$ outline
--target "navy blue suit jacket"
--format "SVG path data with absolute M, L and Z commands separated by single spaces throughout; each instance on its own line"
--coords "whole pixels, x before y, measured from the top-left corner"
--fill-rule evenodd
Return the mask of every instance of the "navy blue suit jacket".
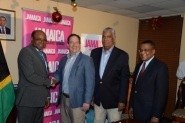
M 168 93 L 169 77 L 167 65 L 160 61 L 154 57 L 150 62 L 142 75 L 139 81 L 137 81 L 137 84 L 135 84 L 136 78 L 139 71 L 139 69 L 142 64 L 142 62 L 141 62 L 138 64 L 137 65 L 134 72 L 134 77 L 132 87 L 130 104 L 130 108 L 133 108 L 133 114 L 134 118 L 143 122 L 148 122 L 153 117 L 159 118 L 160 119 L 163 113 L 165 105 L 167 98 Z
M 111 53 L 106 66 L 104 72 L 102 79 L 101 79 L 99 75 L 100 63 L 102 52 L 102 47 L 94 49 L 93 49 L 91 53 L 91 56 L 93 59 L 95 67 L 95 84 L 94 99 L 94 103 L 99 106 L 100 106 L 100 101 L 104 109 L 106 109 L 117 108 L 119 102 L 124 103 L 126 104 L 127 98 L 128 89 L 129 77 L 130 71 L 129 73 L 128 58 L 129 60 L 128 54 L 124 51 L 115 47 L 113 49 Z

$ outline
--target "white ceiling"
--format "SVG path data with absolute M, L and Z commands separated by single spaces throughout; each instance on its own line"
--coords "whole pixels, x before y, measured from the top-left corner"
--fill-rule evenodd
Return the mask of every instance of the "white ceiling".
M 185 0 L 75 0 L 78 6 L 99 11 L 101 11 L 116 14 L 131 17 L 139 19 L 149 18 L 154 17 L 161 16 L 165 16 L 180 15 L 184 13 L 185 13 Z M 71 0 L 51 0 L 54 1 L 59 2 L 67 4 L 71 4 Z

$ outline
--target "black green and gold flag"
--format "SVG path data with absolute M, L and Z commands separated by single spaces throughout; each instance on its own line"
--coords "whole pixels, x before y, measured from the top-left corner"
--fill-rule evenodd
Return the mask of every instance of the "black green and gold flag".
M 11 111 L 14 105 L 15 96 L 14 91 L 13 85 L 9 70 L 7 64 L 3 50 L 2 45 L 0 40 L 0 123 L 5 123 L 7 118 Z

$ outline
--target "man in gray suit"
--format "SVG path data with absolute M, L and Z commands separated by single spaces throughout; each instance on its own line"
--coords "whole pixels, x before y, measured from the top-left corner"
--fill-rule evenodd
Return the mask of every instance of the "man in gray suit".
M 67 41 L 67 45 L 69 49 L 69 54 L 61 59 L 58 69 L 54 75 L 55 79 L 60 83 L 60 91 L 58 101 L 60 101 L 61 107 L 61 122 L 64 123 L 84 123 L 85 119 L 85 112 L 89 109 L 92 97 L 94 91 L 95 81 L 95 72 L 92 58 L 81 53 L 80 50 L 81 46 L 79 45 L 81 44 L 79 35 L 74 34 L 72 34 L 68 37 Z
M 15 105 L 16 104 L 18 116 L 18 122 L 21 123 L 43 123 L 44 110 L 44 106 L 46 108 L 49 106 L 50 102 L 50 96 L 49 87 L 51 86 L 55 86 L 56 82 L 56 80 L 48 78 L 49 72 L 45 52 L 44 54 L 42 50 L 46 47 L 47 40 L 46 35 L 43 31 L 39 30 L 36 30 L 32 32 L 31 37 L 31 44 L 21 50 L 18 57 L 18 58 L 19 79 Z

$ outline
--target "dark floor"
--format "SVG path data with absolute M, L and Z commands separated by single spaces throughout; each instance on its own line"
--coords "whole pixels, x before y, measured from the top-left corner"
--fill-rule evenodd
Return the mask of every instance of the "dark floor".
M 160 123 L 172 123 L 172 120 L 167 118 L 163 117 Z

